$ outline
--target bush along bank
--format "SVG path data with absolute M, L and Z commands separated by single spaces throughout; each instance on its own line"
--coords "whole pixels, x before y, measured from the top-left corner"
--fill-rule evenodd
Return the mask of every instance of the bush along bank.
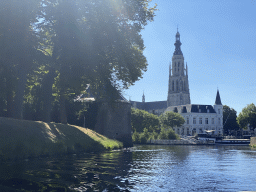
M 133 143 L 138 144 L 144 144 L 148 142 L 146 141 L 153 140 L 175 140 L 179 139 L 179 136 L 173 131 L 172 127 L 179 127 L 184 124 L 185 120 L 184 119 L 180 114 L 172 112 L 168 112 L 170 111 L 164 113 L 159 116 L 152 114 L 146 111 L 132 108 L 131 113 L 131 122 L 133 133 L 132 137 Z
M 135 144 L 145 144 L 150 140 L 178 140 L 180 139 L 178 135 L 170 128 L 162 127 L 160 131 L 161 132 L 152 131 L 154 132 L 149 132 L 147 128 L 144 128 L 143 132 L 140 133 L 135 131 L 132 136 L 132 139 Z
M 101 135 L 94 131 L 89 129 L 80 127 L 78 126 L 61 124 L 57 123 L 47 123 L 39 121 L 35 122 L 33 121 L 19 120 L 8 118 L 0 117 L 0 160 L 14 159 L 27 158 L 41 156 L 51 156 L 71 153 L 88 152 L 97 152 L 121 148 L 123 147 L 122 143 L 118 141 L 109 139 L 105 136 Z

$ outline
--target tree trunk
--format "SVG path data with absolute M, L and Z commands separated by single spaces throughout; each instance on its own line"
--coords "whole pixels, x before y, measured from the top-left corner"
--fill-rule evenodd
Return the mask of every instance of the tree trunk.
M 27 76 L 27 71 L 25 67 L 23 66 L 22 68 L 21 66 L 18 72 L 18 82 L 16 88 L 14 103 L 14 113 L 13 117 L 17 119 L 21 119 L 23 118 L 22 113 L 23 109 L 23 105 L 24 93 L 26 84 Z
M 46 76 L 42 84 L 42 96 L 43 104 L 43 118 L 42 120 L 46 122 L 50 122 L 51 121 L 51 117 L 52 101 L 52 87 L 54 83 L 54 79 L 56 74 L 55 73 L 54 68 L 50 68 L 49 71 L 49 72 Z
M 6 77 L 6 93 L 7 109 L 7 117 L 13 117 L 14 112 L 13 109 L 13 104 L 14 106 L 13 99 L 13 78 L 12 74 L 8 73 Z
M 7 117 L 13 117 L 13 112 L 14 114 L 13 107 L 13 93 L 11 89 L 7 88 Z
M 66 107 L 65 109 L 65 97 L 63 92 L 61 92 L 60 95 L 60 119 L 61 123 L 66 124 L 67 124 Z

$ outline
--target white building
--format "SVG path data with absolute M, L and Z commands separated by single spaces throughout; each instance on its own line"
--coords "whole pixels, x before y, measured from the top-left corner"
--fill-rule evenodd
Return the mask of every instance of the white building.
M 213 134 L 217 135 L 219 134 L 223 134 L 223 106 L 220 98 L 219 91 L 217 91 L 216 99 L 214 105 L 201 105 L 191 104 L 175 106 L 171 106 L 166 109 L 166 111 L 172 111 L 177 112 L 182 115 L 185 120 L 185 123 L 180 127 L 175 127 L 174 129 L 177 134 L 182 135 L 193 135 L 201 133 L 205 133 L 209 131 Z

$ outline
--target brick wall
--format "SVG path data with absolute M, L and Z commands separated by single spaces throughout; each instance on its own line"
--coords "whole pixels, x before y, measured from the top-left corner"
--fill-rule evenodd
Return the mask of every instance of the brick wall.
M 95 131 L 101 134 L 106 136 L 111 139 L 115 139 L 120 141 L 124 143 L 124 147 L 130 147 L 132 146 L 131 127 L 131 104 L 127 102 L 122 102 L 108 103 L 104 102 L 99 105 L 99 108 L 97 118 L 97 122 L 95 126 Z

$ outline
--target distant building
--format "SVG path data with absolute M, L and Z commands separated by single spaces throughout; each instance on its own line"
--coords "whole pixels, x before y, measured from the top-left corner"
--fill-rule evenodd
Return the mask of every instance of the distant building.
M 166 111 L 172 111 L 177 112 L 182 115 L 185 120 L 185 123 L 180 127 L 175 127 L 174 129 L 177 134 L 182 135 L 193 135 L 201 133 L 205 133 L 209 131 L 213 134 L 223 134 L 223 106 L 220 97 L 218 89 L 217 91 L 216 99 L 214 105 L 203 105 L 189 104 L 185 105 L 171 106 L 166 109 Z
M 219 90 L 217 90 L 216 100 L 214 105 L 203 105 L 191 104 L 190 97 L 189 85 L 188 76 L 188 70 L 187 63 L 185 69 L 183 54 L 181 50 L 180 33 L 177 31 L 176 35 L 175 50 L 173 54 L 172 61 L 169 67 L 169 77 L 167 101 L 163 101 L 145 102 L 145 96 L 143 92 L 142 101 L 143 102 L 131 101 L 132 107 L 144 110 L 154 114 L 159 115 L 167 111 L 173 111 L 179 113 L 184 117 L 185 121 L 183 126 L 174 128 L 176 133 L 182 135 L 194 135 L 200 133 L 210 132 L 214 134 L 223 134 L 223 108 L 220 97 Z

